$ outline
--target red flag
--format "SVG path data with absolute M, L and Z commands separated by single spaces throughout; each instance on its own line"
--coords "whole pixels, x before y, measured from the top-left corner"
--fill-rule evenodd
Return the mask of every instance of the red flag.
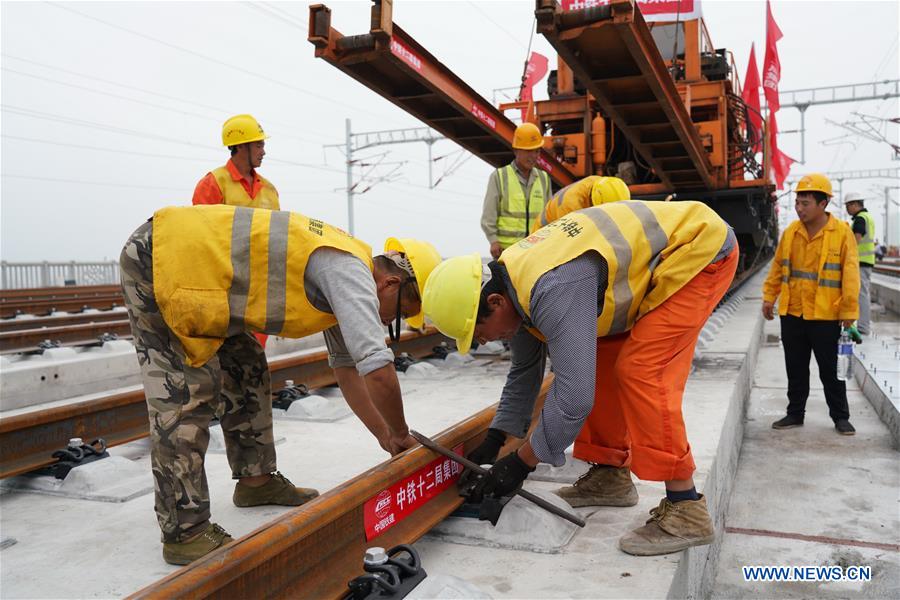
M 764 58 L 762 83 L 770 111 L 775 112 L 781 107 L 778 96 L 778 85 L 780 80 L 781 68 L 776 45 L 783 36 L 774 19 L 769 1 L 767 1 L 766 49 Z
M 536 52 L 532 52 L 526 66 L 523 86 L 520 92 L 519 101 L 530 101 L 533 97 L 533 88 L 546 74 L 548 70 L 548 58 Z M 522 108 L 522 121 L 527 120 L 527 109 Z
M 748 122 L 761 138 L 762 128 L 762 120 L 760 102 L 760 83 L 755 52 L 755 44 L 751 44 L 751 49 L 749 57 L 742 97 L 748 108 L 747 114 Z M 753 150 L 758 152 L 760 144 L 759 143 Z
M 789 173 L 791 165 L 796 161 L 778 149 L 777 142 L 778 125 L 777 124 L 775 112 L 771 111 L 768 118 L 768 134 L 771 141 L 771 157 L 770 161 L 772 176 L 776 184 L 777 189 L 783 189 L 783 185 Z

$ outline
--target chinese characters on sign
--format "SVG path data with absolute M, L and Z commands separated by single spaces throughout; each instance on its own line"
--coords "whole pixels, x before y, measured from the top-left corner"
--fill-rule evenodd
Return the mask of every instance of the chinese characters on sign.
M 417 71 L 421 72 L 422 68 L 422 60 L 409 48 L 397 39 L 392 37 L 390 45 L 391 53 L 398 57 Z
M 699 18 L 701 15 L 700 0 L 637 0 L 637 5 L 644 19 L 649 22 L 658 21 L 673 21 Z M 595 7 L 609 4 L 609 0 L 561 0 L 560 4 L 563 10 L 572 11 Z
M 548 173 L 552 173 L 554 168 L 553 169 L 553 165 L 548 162 L 544 157 L 539 155 L 536 161 L 537 165 L 543 170 Z
M 446 458 L 438 458 L 412 475 L 400 481 L 369 499 L 364 505 L 364 523 L 367 542 L 377 537 L 426 504 L 456 482 L 463 469 L 460 463 Z M 454 448 L 454 452 L 461 455 L 464 448 L 460 445 Z
M 473 102 L 471 109 L 472 114 L 481 121 L 487 125 L 492 129 L 496 130 L 496 120 L 492 117 L 482 108 Z

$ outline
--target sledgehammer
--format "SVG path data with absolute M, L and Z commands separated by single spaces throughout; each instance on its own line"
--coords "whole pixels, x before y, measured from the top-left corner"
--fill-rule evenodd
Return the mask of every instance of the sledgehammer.
M 489 472 L 485 469 L 464 457 L 454 453 L 450 450 L 439 445 L 427 437 L 415 431 L 410 430 L 410 435 L 425 447 L 460 463 L 467 468 L 479 474 L 484 475 Z M 526 490 L 519 488 L 514 493 L 546 510 L 551 513 L 571 522 L 580 527 L 585 527 L 585 522 L 580 517 L 560 508 L 538 496 Z

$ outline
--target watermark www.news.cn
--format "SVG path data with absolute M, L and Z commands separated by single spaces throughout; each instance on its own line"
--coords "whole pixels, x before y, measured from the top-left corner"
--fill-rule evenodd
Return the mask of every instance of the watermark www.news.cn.
M 811 581 L 820 582 L 835 581 L 866 582 L 871 581 L 871 566 L 852 566 L 843 567 L 839 565 L 813 566 L 742 566 L 743 581 L 754 582 L 770 581 L 775 582 L 802 582 Z

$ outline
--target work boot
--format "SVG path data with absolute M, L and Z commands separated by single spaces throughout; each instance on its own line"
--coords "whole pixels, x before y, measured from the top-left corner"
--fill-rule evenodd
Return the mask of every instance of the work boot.
M 619 548 L 628 554 L 644 556 L 667 554 L 680 551 L 693 546 L 707 545 L 714 541 L 715 535 L 713 524 L 708 512 L 705 497 L 701 494 L 698 500 L 687 500 L 673 503 L 665 497 L 656 508 L 650 510 L 651 517 L 645 525 L 628 533 L 619 539 Z
M 788 429 L 803 426 L 804 420 L 802 416 L 788 415 L 772 424 L 772 429 Z
M 574 508 L 588 506 L 634 506 L 638 501 L 638 493 L 632 481 L 629 467 L 620 468 L 595 464 L 571 486 L 559 488 L 555 493 Z
M 835 428 L 839 434 L 851 436 L 856 434 L 856 430 L 849 421 L 845 419 L 835 421 Z
M 211 522 L 204 531 L 187 541 L 168 543 L 163 543 L 163 558 L 167 563 L 175 565 L 187 565 L 220 547 L 233 541 L 232 537 L 220 526 Z
M 246 507 L 266 505 L 299 506 L 320 495 L 316 489 L 295 487 L 288 479 L 278 472 L 274 472 L 269 481 L 261 486 L 253 487 L 244 484 L 240 481 L 236 484 L 233 496 L 233 503 L 239 507 Z

